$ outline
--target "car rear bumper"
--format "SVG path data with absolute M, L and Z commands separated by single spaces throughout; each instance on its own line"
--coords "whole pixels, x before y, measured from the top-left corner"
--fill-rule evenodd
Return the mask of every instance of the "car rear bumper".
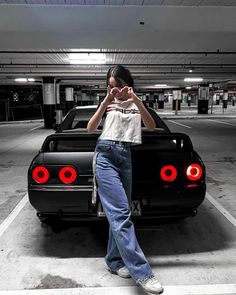
M 45 187 L 33 186 L 29 186 L 28 192 L 31 205 L 36 209 L 38 217 L 42 220 L 49 218 L 58 218 L 62 220 L 75 221 L 97 221 L 106 218 L 102 216 L 98 216 L 98 206 L 91 205 L 92 190 L 92 186 L 86 185 L 88 186 L 51 186 Z M 152 191 L 144 190 L 137 191 L 133 197 L 134 200 L 139 200 L 141 207 L 141 216 L 133 216 L 133 220 L 145 220 L 171 218 L 182 218 L 196 215 L 197 211 L 197 207 L 201 204 L 205 196 L 206 188 L 205 184 L 193 187 L 186 187 L 178 191 L 172 188 L 159 188 Z
M 43 222 L 49 220 L 59 220 L 69 222 L 96 222 L 105 221 L 107 217 L 99 217 L 95 215 L 91 215 L 73 214 L 62 212 L 53 212 L 55 213 L 49 212 L 37 212 L 37 215 L 39 219 Z M 132 216 L 132 220 L 136 223 L 140 224 L 140 222 L 147 221 L 152 221 L 165 220 L 178 219 L 195 216 L 197 213 L 197 209 L 196 209 L 192 211 L 191 210 L 183 212 L 166 211 L 158 212 L 155 214 L 147 216 L 148 215 L 136 216 Z

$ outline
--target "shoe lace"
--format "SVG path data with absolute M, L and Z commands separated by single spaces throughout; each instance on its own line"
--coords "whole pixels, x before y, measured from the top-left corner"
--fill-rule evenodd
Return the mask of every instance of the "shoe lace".
M 154 276 L 152 276 L 139 280 L 141 283 L 146 283 L 148 280 L 151 284 L 152 283 L 157 281 L 157 278 Z

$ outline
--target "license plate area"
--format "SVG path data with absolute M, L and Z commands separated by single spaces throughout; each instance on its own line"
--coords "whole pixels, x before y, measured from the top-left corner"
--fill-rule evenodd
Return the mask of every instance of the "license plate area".
M 131 206 L 131 215 L 134 216 L 140 216 L 142 215 L 142 211 L 140 201 L 138 200 L 133 200 Z M 106 216 L 101 203 L 100 200 L 98 204 L 97 215 L 99 217 L 104 217 Z

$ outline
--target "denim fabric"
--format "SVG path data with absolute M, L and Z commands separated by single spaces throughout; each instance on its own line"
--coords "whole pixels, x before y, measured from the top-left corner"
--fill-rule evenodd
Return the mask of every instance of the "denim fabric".
M 141 249 L 137 241 L 133 224 L 131 220 L 131 197 L 132 175 L 132 168 L 130 147 L 128 145 L 118 142 L 107 140 L 99 140 L 96 147 L 96 167 L 95 174 L 97 185 L 98 194 L 109 223 L 109 237 L 107 250 L 107 254 L 105 257 L 105 261 L 109 268 L 114 272 L 125 265 L 129 270 L 131 276 L 135 281 L 140 280 L 154 276 L 150 266 Z

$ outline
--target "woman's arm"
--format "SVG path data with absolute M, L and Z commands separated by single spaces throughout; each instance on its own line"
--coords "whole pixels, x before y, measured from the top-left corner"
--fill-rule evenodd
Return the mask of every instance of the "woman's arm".
M 89 121 L 87 125 L 87 130 L 90 134 L 91 133 L 95 131 L 96 131 L 101 122 L 102 118 L 103 115 L 108 105 L 107 105 L 103 100 L 94 114 Z
M 144 105 L 141 99 L 138 97 L 136 95 L 133 91 L 132 87 L 129 87 L 129 92 L 130 98 L 127 100 L 134 102 L 137 106 L 140 112 L 142 120 L 146 128 L 151 131 L 154 131 L 156 127 L 156 124 L 153 118 Z
M 148 130 L 153 131 L 155 130 L 156 126 L 156 124 L 153 118 L 144 105 L 141 99 L 138 99 L 140 100 L 136 102 L 136 104 L 140 112 L 142 120 L 144 124 L 147 128 Z
M 101 103 L 96 111 L 89 121 L 87 125 L 87 130 L 90 134 L 91 133 L 95 131 L 96 131 L 101 122 L 103 115 L 106 110 L 107 107 L 111 102 L 114 98 L 114 94 L 113 96 L 110 92 L 110 88 L 108 88 L 107 94 L 105 98 Z

